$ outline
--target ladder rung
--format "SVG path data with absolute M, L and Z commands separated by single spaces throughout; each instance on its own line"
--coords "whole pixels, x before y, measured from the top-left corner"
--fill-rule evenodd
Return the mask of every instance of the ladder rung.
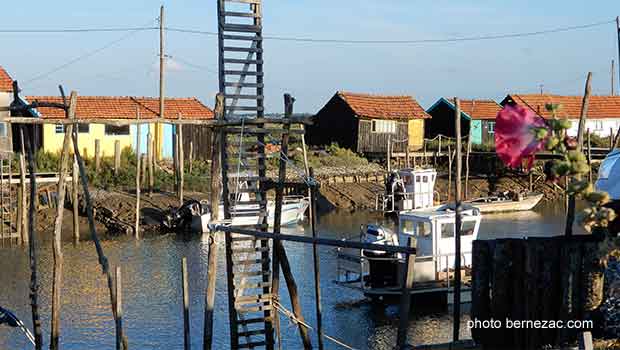
M 222 37 L 223 39 L 228 40 L 238 40 L 253 41 L 257 41 L 261 40 L 261 38 L 257 36 L 236 35 L 228 34 L 223 34 Z
M 269 263 L 270 261 L 269 257 L 264 259 L 250 259 L 236 260 L 236 262 L 233 258 L 233 264 L 236 265 L 252 265 L 256 264 Z
M 263 72 L 250 71 L 238 70 L 224 70 L 224 74 L 227 75 L 231 75 L 250 76 L 263 76 Z
M 241 337 L 255 336 L 258 335 L 266 334 L 266 330 L 264 329 L 257 329 L 259 330 L 255 330 L 240 332 L 238 332 L 238 336 Z
M 235 278 L 239 277 L 240 278 L 246 277 L 265 276 L 270 276 L 272 272 L 268 271 L 256 270 L 258 271 L 250 271 L 234 272 L 233 274 Z M 253 300 L 256 298 L 252 297 L 253 298 L 255 298 L 251 300 Z M 240 301 L 237 299 L 236 299 L 236 300 Z
M 260 317 L 258 318 L 250 318 L 242 320 L 238 320 L 236 323 L 238 324 L 236 325 L 245 325 L 257 323 L 267 322 L 271 322 L 271 318 L 270 317 L 262 318 L 264 317 Z
M 265 238 L 256 238 L 252 236 L 240 236 L 238 237 L 232 237 L 232 241 L 233 243 L 240 242 L 255 241 L 253 240 L 260 241 L 266 241 L 269 239 Z
M 266 181 L 270 179 L 268 177 L 254 176 L 241 176 L 237 177 L 231 178 L 231 180 L 248 181 Z
M 224 31 L 238 32 L 255 33 L 260 33 L 262 29 L 261 26 L 257 25 L 235 24 L 224 24 L 222 27 Z
M 236 289 L 258 289 L 271 287 L 271 282 L 260 282 L 258 283 L 243 283 L 235 286 Z
M 246 253 L 254 253 L 265 252 L 269 252 L 270 248 L 268 247 L 257 247 L 255 248 L 234 248 L 232 249 L 233 253 L 237 254 Z
M 256 88 L 263 88 L 265 84 L 261 83 L 253 83 L 245 82 L 241 83 L 237 82 L 226 82 L 223 84 L 227 87 L 233 87 L 237 88 L 241 87 Z
M 243 64 L 263 64 L 263 60 L 242 59 L 230 58 L 224 58 L 223 61 L 224 63 Z
M 235 310 L 239 313 L 252 313 L 266 311 L 271 310 L 273 309 L 272 305 L 268 304 L 266 305 L 262 305 L 246 307 L 239 307 Z
M 263 200 L 251 200 L 247 201 L 238 201 L 234 203 L 237 205 L 241 204 L 246 205 L 266 205 L 267 203 L 267 201 Z
M 243 99 L 256 100 L 260 100 L 264 99 L 264 96 L 262 95 L 256 95 L 236 94 L 226 94 L 225 93 L 224 98 L 229 99 Z
M 231 213 L 231 217 L 235 218 L 246 217 L 256 217 L 265 216 L 265 214 L 261 214 L 260 212 L 249 213 L 247 212 L 244 212 L 240 213 Z
M 262 53 L 262 49 L 258 48 L 248 47 L 239 47 L 225 46 L 224 48 L 223 46 L 223 51 L 234 52 L 243 52 L 258 53 Z
M 226 11 L 222 13 L 224 16 L 239 17 L 247 17 L 256 18 L 261 17 L 256 13 L 240 12 L 230 11 Z
M 245 348 L 251 348 L 265 346 L 267 345 L 266 341 L 257 341 L 259 342 L 240 343 L 238 344 L 238 348 L 242 349 Z M 242 1 L 240 0 L 234 0 L 237 1 Z M 248 1 L 250 0 L 245 0 Z M 232 0 L 228 0 L 230 1 Z

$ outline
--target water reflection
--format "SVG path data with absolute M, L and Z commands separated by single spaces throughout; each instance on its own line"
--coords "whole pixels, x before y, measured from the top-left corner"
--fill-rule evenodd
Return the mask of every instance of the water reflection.
M 136 241 L 125 238 L 104 241 L 104 247 L 112 266 L 120 264 L 123 270 L 124 325 L 132 349 L 183 349 L 181 301 L 181 257 L 187 257 L 189 265 L 193 348 L 201 348 L 206 272 L 207 242 L 198 236 L 188 240 L 172 235 Z M 98 264 L 94 248 L 90 242 L 82 242 L 76 246 L 70 243 L 64 244 L 65 266 L 63 293 L 61 340 L 63 349 L 91 349 L 114 348 L 114 328 L 105 279 Z M 390 349 L 395 342 L 398 311 L 396 307 L 369 304 L 358 291 L 336 285 L 336 258 L 334 249 L 321 247 L 320 260 L 325 332 L 358 349 Z M 539 208 L 536 212 L 491 215 L 485 215 L 481 227 L 481 235 L 491 237 L 499 235 L 512 236 L 526 233 L 543 235 L 552 232 L 562 232 L 564 223 L 563 209 L 552 205 Z M 10 308 L 31 327 L 28 288 L 29 275 L 27 253 L 24 248 L 0 248 L 3 268 L 0 272 L 0 305 Z M 414 302 L 408 338 L 415 344 L 447 342 L 451 336 L 451 316 L 443 301 L 428 309 L 429 302 Z M 293 272 L 296 277 L 306 320 L 311 324 L 315 324 L 311 247 L 297 243 L 286 244 Z M 369 222 L 393 225 L 393 221 L 368 212 L 333 212 L 319 217 L 319 232 L 323 237 L 342 238 L 359 234 L 359 226 Z M 49 327 L 52 255 L 50 242 L 44 242 L 39 249 L 40 302 L 45 345 L 49 342 Z M 215 318 L 216 349 L 229 349 L 224 256 L 224 249 L 220 247 Z M 0 349 L 30 349 L 23 335 L 5 326 L 0 326 Z M 282 318 L 283 348 L 290 349 L 302 348 L 296 326 Z M 310 234 L 306 225 L 286 228 L 284 232 Z M 466 324 L 468 317 L 466 313 L 461 320 L 461 334 L 464 339 L 470 336 Z M 290 309 L 288 297 L 283 295 L 281 302 Z M 338 348 L 327 340 L 326 348 Z M 283 283 L 281 290 L 287 290 Z

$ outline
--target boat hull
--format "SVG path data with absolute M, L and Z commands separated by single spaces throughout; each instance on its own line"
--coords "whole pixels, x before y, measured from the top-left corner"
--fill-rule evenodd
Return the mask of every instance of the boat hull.
M 510 200 L 494 202 L 487 202 L 489 203 L 471 201 L 467 203 L 479 209 L 481 213 L 495 213 L 499 212 L 522 211 L 528 211 L 533 209 L 543 198 L 543 194 L 534 194 L 536 195 L 531 195 L 519 201 Z
M 301 198 L 286 199 L 282 205 L 281 225 L 290 225 L 295 224 L 304 219 L 305 213 L 309 205 L 309 200 L 304 197 L 299 197 Z M 248 212 L 257 211 L 259 209 L 258 205 L 241 205 L 233 207 L 233 211 L 245 212 L 244 216 L 237 216 L 232 219 L 231 225 L 236 226 L 248 226 L 260 224 L 262 222 L 262 218 L 257 215 L 248 214 Z M 269 201 L 267 207 L 267 222 L 272 227 L 274 222 L 275 204 L 273 201 Z M 219 212 L 218 219 L 223 220 L 223 207 L 221 204 Z

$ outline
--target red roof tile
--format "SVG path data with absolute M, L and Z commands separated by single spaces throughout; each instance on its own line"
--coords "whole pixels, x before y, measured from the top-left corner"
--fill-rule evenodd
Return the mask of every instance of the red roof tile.
M 419 105 L 417 101 L 410 96 L 389 96 L 365 94 L 345 92 L 339 92 L 336 94 L 343 99 L 359 117 L 365 118 L 384 119 L 414 119 L 431 118 L 424 109 Z
M 12 86 L 13 80 L 2 66 L 0 66 L 0 92 L 12 92 Z
M 81 119 L 132 119 L 136 118 L 136 108 L 139 107 L 141 118 L 146 119 L 158 118 L 159 112 L 159 99 L 148 97 L 134 97 L 124 96 L 120 97 L 102 96 L 78 96 L 76 116 Z M 165 98 L 165 115 L 166 119 L 177 119 L 180 115 L 185 119 L 212 119 L 214 115 L 212 110 L 204 105 L 196 98 Z M 41 113 L 43 118 L 61 118 L 65 116 L 64 111 L 54 108 L 41 107 L 36 109 Z M 29 96 L 25 98 L 31 103 L 35 101 L 62 103 L 62 98 L 57 96 Z
M 473 119 L 495 119 L 502 106 L 496 102 L 492 100 L 480 99 L 474 100 L 460 100 L 460 105 L 461 111 L 467 114 Z
M 550 118 L 552 114 L 545 109 L 545 104 L 560 104 L 561 108 L 558 113 L 558 117 L 572 119 L 580 118 L 583 96 L 565 96 L 545 94 L 512 94 L 507 96 L 506 100 L 511 100 L 518 104 L 529 107 L 537 113 L 546 118 Z M 590 96 L 587 117 L 590 119 L 613 118 L 620 118 L 620 96 Z

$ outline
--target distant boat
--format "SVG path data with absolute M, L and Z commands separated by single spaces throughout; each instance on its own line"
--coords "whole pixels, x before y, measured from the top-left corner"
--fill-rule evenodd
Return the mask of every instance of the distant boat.
M 464 202 L 479 209 L 481 213 L 507 212 L 512 211 L 526 211 L 531 210 L 543 199 L 543 194 L 539 193 L 529 193 L 527 194 L 511 196 L 504 194 L 493 196 L 482 197 Z

